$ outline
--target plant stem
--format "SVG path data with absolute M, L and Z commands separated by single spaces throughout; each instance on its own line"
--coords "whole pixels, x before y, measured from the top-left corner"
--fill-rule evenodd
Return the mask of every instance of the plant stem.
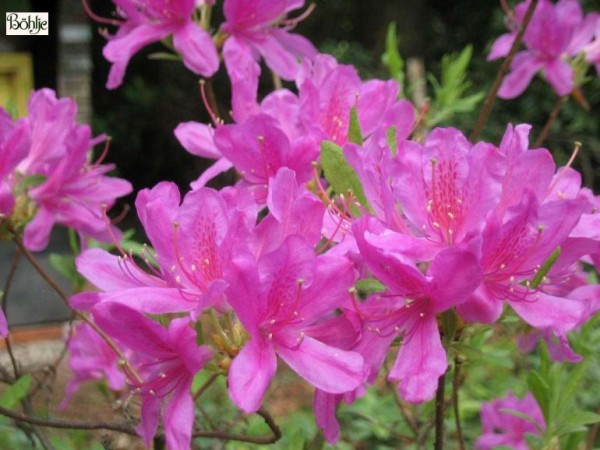
M 497 93 L 509 69 L 511 63 L 523 39 L 524 34 L 529 24 L 537 5 L 538 0 L 532 0 L 526 12 L 520 29 L 514 41 L 508 54 L 500 68 L 480 113 L 473 131 L 470 136 L 470 141 L 473 142 L 477 140 L 488 118 L 497 96 Z
M 445 392 L 446 370 L 439 378 L 435 401 L 435 439 L 434 450 L 443 450 L 444 446 L 444 426 L 445 404 Z
M 560 111 L 563 106 L 567 101 L 570 96 L 564 96 L 558 98 L 555 103 L 543 128 L 540 134 L 534 143 L 532 148 L 537 148 L 541 146 L 548 136 L 549 135 L 553 125 L 557 118 Z
M 69 304 L 69 299 L 67 295 L 53 278 L 46 271 L 32 253 L 27 249 L 19 235 L 14 231 L 12 231 L 13 239 L 20 250 L 34 268 L 46 282 L 60 297 L 67 307 L 71 308 Z M 77 311 L 72 310 L 74 315 L 93 329 L 107 344 L 117 355 L 122 362 L 127 372 L 134 378 L 136 382 L 141 383 L 141 378 L 137 372 L 130 364 L 119 348 L 106 333 L 99 328 L 92 320 L 85 315 Z
M 455 419 L 458 444 L 460 450 L 465 450 L 465 446 L 464 437 L 462 431 L 462 427 L 460 419 L 459 406 L 459 398 L 460 378 L 461 374 L 460 370 L 462 365 L 462 362 L 458 356 L 455 356 L 454 363 L 453 388 L 453 394 L 452 398 L 454 415 Z
M 17 248 L 13 257 L 7 278 L 6 278 L 2 294 L 1 307 L 6 318 L 8 296 L 13 278 L 19 263 L 21 254 L 21 251 Z M 15 380 L 19 378 L 20 375 L 18 366 L 12 347 L 13 346 L 9 335 L 5 338 L 6 347 L 11 363 Z

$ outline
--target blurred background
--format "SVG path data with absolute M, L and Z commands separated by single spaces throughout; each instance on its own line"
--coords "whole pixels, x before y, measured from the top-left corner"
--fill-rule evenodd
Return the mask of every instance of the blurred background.
M 0 104 L 10 105 L 20 114 L 25 114 L 26 99 L 31 88 L 51 87 L 60 95 L 73 97 L 79 105 L 79 121 L 92 124 L 96 134 L 105 133 L 113 137 L 107 161 L 117 164 L 117 174 L 133 183 L 135 192 L 114 209 L 116 215 L 133 203 L 136 192 L 164 180 L 173 180 L 184 191 L 211 162 L 202 160 L 185 152 L 174 137 L 173 130 L 180 122 L 192 120 L 208 123 L 209 119 L 200 97 L 197 77 L 177 62 L 151 60 L 147 56 L 164 48 L 159 44 L 149 46 L 132 58 L 123 86 L 113 92 L 105 89 L 109 65 L 100 54 L 106 41 L 100 32 L 106 25 L 91 22 L 79 0 L 1 0 L 0 17 L 4 18 L 7 11 L 49 12 L 50 31 L 48 36 L 6 36 L 4 20 L 0 20 Z M 443 55 L 455 54 L 472 44 L 472 58 L 467 68 L 466 96 L 479 96 L 480 100 L 465 111 L 454 113 L 440 120 L 438 125 L 458 127 L 467 135 L 472 129 L 482 102 L 502 61 L 486 62 L 486 56 L 494 39 L 506 31 L 500 2 L 488 2 L 429 0 L 379 0 L 375 9 L 372 2 L 341 0 L 317 0 L 314 12 L 299 24 L 296 31 L 308 37 L 321 51 L 335 55 L 341 63 L 355 64 L 363 78 L 388 78 L 389 70 L 382 62 L 388 24 L 396 22 L 398 47 L 407 69 L 417 78 L 418 92 L 409 92 L 413 97 L 431 98 L 435 95 L 431 78 L 441 80 Z M 600 80 L 595 71 L 589 70 L 590 80 L 582 91 L 589 105 L 588 112 L 573 100 L 563 108 L 545 145 L 552 150 L 560 164 L 566 162 L 577 140 L 584 145 L 574 166 L 583 172 L 586 185 L 597 189 L 600 185 L 600 175 L 597 169 L 600 162 Z M 481 139 L 497 143 L 508 122 L 519 123 L 525 122 L 533 124 L 532 141 L 539 134 L 557 98 L 552 90 L 540 77 L 536 77 L 524 96 L 508 101 L 498 100 Z M 213 82 L 221 114 L 227 122 L 230 98 L 229 85 L 225 72 L 221 67 Z M 88 0 L 89 7 L 99 16 L 110 17 L 115 7 L 110 0 Z M 136 213 L 130 210 L 122 224 L 123 229 L 138 227 Z M 229 173 L 213 180 L 212 185 L 218 187 L 233 182 L 233 175 Z M 600 0 L 581 0 L 585 11 L 600 10 Z M 272 78 L 264 70 L 261 88 L 264 94 L 272 88 Z M 66 247 L 65 240 L 59 233 L 57 248 Z M 217 15 L 212 25 L 220 23 Z M 138 240 L 146 239 L 138 232 Z

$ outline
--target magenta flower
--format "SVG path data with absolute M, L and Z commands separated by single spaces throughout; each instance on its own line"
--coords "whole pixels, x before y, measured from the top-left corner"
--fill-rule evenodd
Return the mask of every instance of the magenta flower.
M 268 67 L 284 79 L 289 80 L 294 79 L 299 69 L 298 58 L 311 57 L 316 56 L 316 48 L 305 38 L 296 34 L 289 33 L 288 29 L 293 26 L 294 21 L 287 22 L 282 20 L 288 12 L 303 7 L 304 1 L 276 0 L 225 0 L 224 5 L 225 22 L 220 29 L 229 36 L 224 45 L 224 59 L 230 78 L 234 81 L 248 76 L 247 72 L 242 75 L 241 71 L 252 63 L 248 63 L 240 67 L 240 61 L 257 61 L 259 57 L 263 57 Z
M 228 300 L 239 319 L 250 335 L 250 339 L 232 362 L 229 372 L 229 392 L 234 403 L 246 413 L 254 412 L 259 408 L 268 385 L 276 370 L 278 356 L 303 378 L 322 391 L 335 394 L 350 391 L 362 384 L 365 376 L 363 358 L 356 353 L 339 349 L 323 343 L 309 336 L 306 328 L 348 301 L 348 290 L 355 278 L 354 269 L 348 260 L 327 255 L 316 257 L 313 249 L 299 236 L 289 236 L 277 250 L 263 255 L 257 261 L 249 254 L 241 254 L 234 258 L 231 270 L 227 279 L 230 285 L 227 291 Z
M 243 196 L 239 195 L 230 201 L 226 198 L 231 191 L 220 192 L 205 188 L 188 193 L 181 204 L 178 190 L 174 184 L 163 182 L 151 190 L 141 190 L 136 202 L 139 217 L 156 253 L 147 250 L 147 271 L 141 268 L 127 255 L 116 257 L 101 249 L 88 250 L 77 259 L 78 271 L 103 292 L 82 292 L 72 297 L 71 304 L 74 308 L 87 309 L 99 302 L 117 302 L 148 314 L 190 312 L 194 315 L 199 314 L 205 307 L 223 302 L 223 294 L 226 284 L 223 280 L 224 273 L 230 260 L 233 247 L 245 248 L 247 228 L 256 218 L 247 216 L 253 214 L 240 211 L 235 203 L 243 205 Z
M 369 220 L 365 218 L 354 224 L 355 237 L 361 254 L 373 275 L 386 286 L 387 291 L 375 300 L 367 304 L 362 312 L 363 320 L 367 321 L 367 330 L 387 338 L 380 341 L 379 345 L 389 345 L 394 336 L 402 336 L 403 341 L 395 363 L 389 375 L 389 379 L 400 382 L 398 387 L 400 395 L 409 402 L 420 403 L 433 399 L 438 383 L 438 379 L 447 369 L 446 353 L 442 345 L 436 315 L 464 302 L 481 281 L 481 269 L 475 256 L 468 251 L 451 248 L 439 252 L 430 264 L 426 275 L 422 274 L 416 264 L 406 253 L 410 254 L 411 249 L 394 246 L 379 246 L 377 236 L 370 232 Z M 460 267 L 460 276 L 456 276 L 456 269 Z
M 106 379 L 110 389 L 114 391 L 122 390 L 125 386 L 126 378 L 118 363 L 118 356 L 98 334 L 88 324 L 80 323 L 75 326 L 72 335 L 67 343 L 67 349 L 70 355 L 68 366 L 75 376 L 67 384 L 65 397 L 60 406 L 65 408 L 81 385 L 85 381 Z
M 181 56 L 186 67 L 195 73 L 205 76 L 211 76 L 217 71 L 219 64 L 217 51 L 210 35 L 193 21 L 192 17 L 196 4 L 195 0 L 145 0 L 141 2 L 133 0 L 113 0 L 117 7 L 119 29 L 114 36 L 109 36 L 109 41 L 103 49 L 103 56 L 112 63 L 107 84 L 107 89 L 113 89 L 120 86 L 124 77 L 126 68 L 132 56 L 145 46 L 171 36 L 173 40 L 173 47 Z
M 274 177 L 280 168 L 286 167 L 295 171 L 298 183 L 304 183 L 312 177 L 312 170 L 311 162 L 318 158 L 318 148 L 311 139 L 298 139 L 291 141 L 277 125 L 276 120 L 264 114 L 260 114 L 250 118 L 242 124 L 225 125 L 218 128 L 215 133 L 215 144 L 223 156 L 232 163 L 244 178 L 245 183 L 253 189 L 258 202 L 265 203 L 269 178 Z
M 584 310 L 580 302 L 547 294 L 540 289 L 531 287 L 530 283 L 539 268 L 550 256 L 553 251 L 564 242 L 582 214 L 582 205 L 580 201 L 570 200 L 555 201 L 540 205 L 531 192 L 526 191 L 520 204 L 508 209 L 506 214 L 511 218 L 502 224 L 496 217 L 489 217 L 482 236 L 481 260 L 484 273 L 483 283 L 470 299 L 458 308 L 465 319 L 470 321 L 493 322 L 500 316 L 504 302 L 508 303 L 524 321 L 536 328 L 549 328 L 560 337 L 578 325 Z
M 405 141 L 399 148 L 396 166 L 393 169 L 393 177 L 392 186 L 394 199 L 400 206 L 414 234 L 425 238 L 440 249 L 444 247 L 458 245 L 474 233 L 480 233 L 484 225 L 484 218 L 497 204 L 501 188 L 492 171 L 495 165 L 495 149 L 489 144 L 479 143 L 474 146 L 470 144 L 461 132 L 452 128 L 433 130 L 427 137 L 423 145 L 410 141 Z M 387 201 L 385 216 L 393 219 L 395 206 Z M 402 230 L 402 226 L 397 220 L 388 227 Z
M 347 142 L 351 108 L 355 107 L 364 138 L 370 136 L 377 130 L 387 131 L 390 126 L 396 126 L 398 142 L 406 139 L 414 127 L 414 110 L 410 102 L 398 99 L 400 88 L 395 81 L 373 80 L 363 83 L 354 67 L 347 65 L 340 65 L 330 55 L 319 55 L 311 62 L 306 62 L 296 81 L 299 90 L 300 110 L 300 118 L 305 129 L 319 140 L 330 140 L 342 146 Z
M 165 430 L 167 445 L 170 450 L 184 450 L 190 448 L 194 416 L 194 406 L 190 390 L 194 375 L 199 372 L 212 357 L 212 352 L 208 346 L 197 346 L 196 334 L 189 325 L 189 319 L 173 319 L 167 329 L 132 309 L 116 303 L 106 302 L 95 306 L 92 311 L 95 320 L 99 327 L 111 337 L 136 354 L 134 368 L 138 371 L 140 379 L 132 374 L 127 374 L 134 393 L 139 394 L 142 400 L 141 422 L 137 430 L 147 447 L 150 447 L 161 417 Z
M 528 450 L 529 448 L 526 438 L 527 434 L 540 436 L 546 427 L 542 411 L 532 395 L 529 391 L 522 400 L 518 398 L 510 391 L 505 398 L 491 401 L 482 405 L 481 417 L 483 432 L 474 445 L 477 450 L 491 450 L 500 446 L 506 447 L 516 450 Z M 529 417 L 531 421 L 516 416 L 507 411 L 502 410 L 511 410 L 516 411 Z
M 93 146 L 103 141 L 104 137 L 92 138 L 89 126 L 77 124 L 75 120 L 77 109 L 75 102 L 68 98 L 57 99 L 54 92 L 46 88 L 32 93 L 28 105 L 29 116 L 17 122 L 0 144 L 2 169 L 1 192 L 0 198 L 6 212 L 12 210 L 12 191 L 26 177 L 40 178 L 38 182 L 21 193 L 33 204 L 35 213 L 31 221 L 25 225 L 24 242 L 30 250 L 39 251 L 46 247 L 53 225 L 59 223 L 74 229 L 84 238 L 89 237 L 105 242 L 113 241 L 120 231 L 108 223 L 106 212 L 118 198 L 131 192 L 131 185 L 126 180 L 105 176 L 114 166 L 90 162 L 90 156 Z
M 557 4 L 553 4 L 548 0 L 540 0 L 525 33 L 523 41 L 528 49 L 517 53 L 511 65 L 510 71 L 502 84 L 498 93 L 498 97 L 506 99 L 514 98 L 522 94 L 536 73 L 541 70 L 548 82 L 553 88 L 557 95 L 562 96 L 569 94 L 574 89 L 574 73 L 569 64 L 565 59 L 579 52 L 581 48 L 573 48 L 572 40 L 576 32 L 582 25 L 584 19 L 581 8 L 577 0 L 560 0 Z M 502 36 L 495 42 L 488 59 L 492 60 L 507 55 L 518 32 L 513 31 Z M 530 1 L 519 3 L 515 9 L 516 26 L 520 26 Z

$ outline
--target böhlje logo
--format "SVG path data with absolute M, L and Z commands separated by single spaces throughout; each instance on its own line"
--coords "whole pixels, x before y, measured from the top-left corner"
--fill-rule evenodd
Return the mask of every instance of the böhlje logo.
M 32 36 L 45 35 L 49 35 L 49 21 L 47 12 L 6 12 L 6 35 L 28 35 Z

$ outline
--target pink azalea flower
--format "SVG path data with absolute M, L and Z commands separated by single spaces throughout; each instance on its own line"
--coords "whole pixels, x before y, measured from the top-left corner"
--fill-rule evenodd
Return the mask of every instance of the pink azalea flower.
M 131 185 L 127 181 L 105 175 L 115 166 L 89 162 L 93 146 L 103 141 L 104 137 L 92 138 L 89 126 L 77 124 L 75 120 L 77 109 L 75 102 L 67 98 L 57 99 L 54 92 L 46 88 L 32 93 L 28 105 L 29 116 L 16 122 L 12 129 L 0 144 L 2 169 L 1 200 L 6 212 L 10 211 L 14 202 L 11 191 L 26 177 L 39 177 L 42 181 L 26 190 L 26 194 L 36 208 L 34 218 L 25 226 L 24 243 L 30 250 L 39 251 L 46 247 L 53 224 L 59 223 L 75 229 L 83 237 L 91 237 L 100 241 L 109 242 L 119 235 L 118 230 L 107 223 L 105 211 L 113 205 L 118 198 L 131 192 Z
M 502 224 L 496 217 L 489 217 L 482 237 L 481 258 L 484 274 L 483 283 L 470 299 L 458 308 L 460 312 L 467 321 L 494 322 L 501 315 L 503 303 L 507 302 L 524 321 L 536 328 L 549 328 L 559 336 L 563 336 L 577 325 L 583 313 L 582 304 L 573 300 L 544 293 L 541 289 L 529 287 L 538 269 L 565 240 L 581 216 L 582 210 L 581 202 L 574 200 L 563 200 L 540 205 L 531 192 L 526 191 L 520 204 L 508 209 L 506 214 L 511 218 Z
M 439 249 L 460 244 L 470 235 L 481 232 L 485 217 L 498 201 L 500 186 L 491 171 L 495 165 L 495 149 L 489 144 L 479 143 L 474 146 L 470 144 L 461 132 L 452 128 L 443 129 L 439 128 L 433 130 L 427 137 L 423 145 L 410 141 L 401 143 L 395 165 L 387 170 L 393 170 L 392 188 L 394 201 L 400 205 L 402 213 L 408 221 L 409 229 L 417 236 L 426 238 L 431 244 Z M 393 224 L 395 206 L 388 200 L 385 206 L 386 222 L 390 220 L 389 228 L 402 230 L 402 225 L 397 218 Z
M 171 36 L 173 40 L 173 47 L 181 55 L 184 65 L 195 73 L 205 76 L 211 76 L 217 71 L 219 64 L 217 51 L 210 35 L 193 21 L 193 15 L 196 4 L 195 0 L 145 0 L 141 2 L 133 0 L 113 0 L 117 7 L 118 19 L 119 29 L 114 36 L 109 36 L 109 41 L 103 49 L 103 56 L 112 63 L 106 88 L 113 89 L 120 85 L 124 77 L 126 68 L 132 56 L 145 46 Z
M 225 0 L 224 5 L 224 14 L 226 21 L 221 27 L 222 31 L 229 35 L 224 45 L 224 60 L 232 81 L 239 79 L 236 71 L 242 69 L 239 65 L 239 61 L 252 61 L 255 65 L 259 57 L 263 57 L 268 67 L 286 80 L 293 80 L 299 68 L 298 58 L 316 56 L 316 49 L 306 38 L 289 32 L 283 19 L 286 14 L 303 6 L 304 1 L 277 0 Z M 280 23 L 285 26 L 279 28 Z M 252 64 L 248 62 L 244 67 Z M 294 21 L 290 21 L 293 27 Z
M 519 399 L 510 391 L 505 398 L 491 401 L 482 405 L 481 417 L 483 432 L 474 445 L 477 450 L 491 450 L 500 446 L 506 447 L 516 450 L 528 450 L 529 446 L 526 439 L 527 434 L 540 436 L 546 427 L 542 411 L 532 395 L 529 391 L 523 399 Z M 530 417 L 531 421 L 513 415 L 503 409 L 517 411 Z
M 394 336 L 403 336 L 403 341 L 395 363 L 389 375 L 389 379 L 400 382 L 398 387 L 400 395 L 409 402 L 420 403 L 433 399 L 439 378 L 447 369 L 446 353 L 442 345 L 436 315 L 464 302 L 481 281 L 481 269 L 475 256 L 468 251 L 451 248 L 439 252 L 431 262 L 425 276 L 412 259 L 403 252 L 407 249 L 386 245 L 380 247 L 377 237 L 370 230 L 369 220 L 365 218 L 354 224 L 355 237 L 361 254 L 373 275 L 386 286 L 387 291 L 376 300 L 367 304 L 362 312 L 363 319 L 368 322 L 367 330 L 387 338 L 379 342 L 380 345 L 389 345 Z M 456 276 L 456 269 L 460 267 L 460 276 Z
M 309 244 L 316 246 L 321 239 L 321 226 L 325 212 L 325 207 L 322 202 L 303 185 L 298 185 L 295 172 L 287 168 L 281 168 L 274 177 L 269 180 L 269 188 L 267 202 L 269 214 L 261 220 L 254 230 L 254 234 L 256 241 L 254 253 L 260 255 L 274 250 L 280 246 L 289 235 L 296 235 L 304 237 Z
M 308 335 L 306 328 L 348 301 L 348 290 L 355 278 L 354 269 L 348 260 L 327 255 L 316 257 L 313 248 L 298 236 L 290 236 L 274 251 L 263 255 L 257 260 L 249 254 L 241 254 L 235 257 L 227 280 L 230 285 L 227 291 L 228 300 L 239 319 L 250 335 L 250 339 L 232 362 L 229 372 L 229 392 L 234 403 L 246 413 L 254 412 L 259 408 L 268 385 L 276 370 L 278 356 L 303 378 L 322 391 L 335 394 L 350 391 L 361 385 L 364 380 L 364 359 L 356 353 L 339 349 L 321 342 Z
M 142 401 L 141 422 L 137 430 L 147 447 L 150 447 L 161 417 L 164 425 L 167 445 L 170 450 L 184 450 L 190 448 L 194 416 L 194 405 L 190 390 L 194 375 L 199 372 L 212 357 L 212 352 L 208 346 L 197 346 L 196 334 L 189 325 L 189 319 L 173 319 L 167 329 L 147 318 L 140 313 L 123 305 L 106 301 L 95 306 L 92 311 L 95 320 L 99 327 L 112 338 L 136 354 L 134 367 L 138 372 L 141 380 L 128 373 L 130 384 L 135 394 L 140 394 Z
M 310 179 L 313 171 L 311 162 L 318 158 L 318 150 L 310 138 L 291 141 L 277 125 L 276 120 L 264 114 L 260 114 L 250 118 L 242 124 L 225 125 L 218 128 L 215 133 L 215 144 L 223 156 L 233 164 L 243 177 L 246 184 L 254 190 L 257 201 L 262 204 L 266 200 L 269 178 L 274 177 L 280 168 L 286 167 L 295 171 L 298 182 L 303 183 Z
M 565 59 L 579 52 L 582 48 L 574 48 L 572 41 L 584 20 L 581 8 L 577 0 L 559 0 L 557 4 L 553 4 L 548 0 L 540 0 L 525 33 L 523 41 L 528 49 L 516 54 L 509 72 L 499 90 L 498 97 L 506 99 L 514 98 L 522 94 L 536 73 L 541 70 L 549 83 L 553 88 L 557 95 L 562 96 L 569 94 L 574 88 L 574 74 L 569 64 Z M 495 42 L 488 59 L 492 60 L 507 55 L 516 37 L 517 31 L 502 36 Z M 530 1 L 519 3 L 515 9 L 516 26 L 520 26 Z
M 363 135 L 367 137 L 373 134 L 376 130 L 381 129 L 385 131 L 392 126 L 396 126 L 398 142 L 406 139 L 414 127 L 414 111 L 410 102 L 398 99 L 400 88 L 395 81 L 373 80 L 363 83 L 354 67 L 346 65 L 340 65 L 330 55 L 318 55 L 313 62 L 306 62 L 296 81 L 299 89 L 300 111 L 300 118 L 305 129 L 319 140 L 330 140 L 342 146 L 347 142 L 351 108 L 355 106 Z
M 125 387 L 126 378 L 118 363 L 119 357 L 98 334 L 88 324 L 80 323 L 75 326 L 71 336 L 67 343 L 67 349 L 70 355 L 68 366 L 75 376 L 69 382 L 66 388 L 66 395 L 61 404 L 63 408 L 67 406 L 75 393 L 79 390 L 81 384 L 87 381 L 106 379 L 110 390 L 119 391 Z
M 243 198 L 239 195 L 229 202 L 223 193 L 204 188 L 188 193 L 180 206 L 179 192 L 175 184 L 163 182 L 151 190 L 144 190 L 139 193 L 136 203 L 139 217 L 156 253 L 147 250 L 148 270 L 141 269 L 130 256 L 125 255 L 118 257 L 99 249 L 92 249 L 83 253 L 77 260 L 77 270 L 102 291 L 79 293 L 71 299 L 71 306 L 81 309 L 88 309 L 99 302 L 117 302 L 149 314 L 189 312 L 193 315 L 200 314 L 205 307 L 221 303 L 226 285 L 223 278 L 233 250 L 237 246 L 243 249 L 247 236 L 245 231 L 255 217 L 250 218 L 232 203 Z

